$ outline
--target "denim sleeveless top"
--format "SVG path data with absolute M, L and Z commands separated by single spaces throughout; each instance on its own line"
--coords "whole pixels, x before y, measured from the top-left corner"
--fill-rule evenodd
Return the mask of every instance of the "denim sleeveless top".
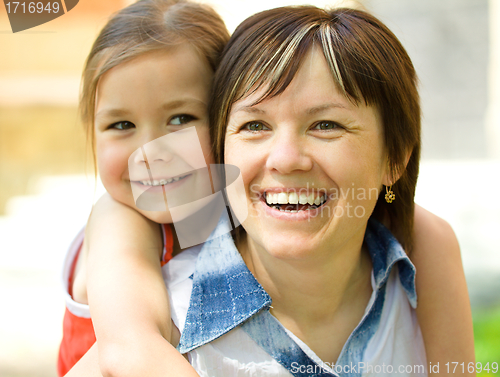
M 346 341 L 336 363 L 325 363 L 305 344 L 269 313 L 271 298 L 257 281 L 244 263 L 229 233 L 187 250 L 174 257 L 163 269 L 164 276 L 171 302 L 172 319 L 182 333 L 178 348 L 181 353 L 187 353 L 191 363 L 201 376 L 273 377 L 278 376 L 375 376 L 395 374 L 402 376 L 427 376 L 425 350 L 415 311 L 417 300 L 415 288 L 415 268 L 398 242 L 382 224 L 372 219 L 368 223 L 365 239 L 372 261 L 372 294 L 362 319 Z M 221 219 L 217 231 L 221 233 L 230 228 L 227 220 Z

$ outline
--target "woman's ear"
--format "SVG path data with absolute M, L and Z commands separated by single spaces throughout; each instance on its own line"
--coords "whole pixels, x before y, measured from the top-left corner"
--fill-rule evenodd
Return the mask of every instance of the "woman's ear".
M 391 186 L 395 184 L 400 178 L 403 174 L 405 170 L 413 151 L 413 147 L 412 149 L 406 152 L 404 163 L 403 165 L 392 165 L 388 159 L 385 173 L 383 177 L 382 184 L 385 186 Z

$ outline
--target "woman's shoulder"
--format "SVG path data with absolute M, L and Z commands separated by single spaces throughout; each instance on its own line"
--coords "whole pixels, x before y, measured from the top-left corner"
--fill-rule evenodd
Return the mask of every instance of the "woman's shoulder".
M 432 259 L 444 257 L 460 257 L 460 251 L 457 238 L 452 228 L 448 222 L 420 206 L 415 205 L 414 238 L 414 247 L 411 256 L 412 261 L 417 261 L 427 256 Z
M 425 345 L 428 362 L 433 364 L 444 363 L 454 360 L 467 363 L 474 360 L 474 347 L 470 304 L 458 240 L 450 225 L 444 220 L 418 206 L 415 212 L 415 245 L 411 258 L 417 270 L 416 283 L 418 298 L 417 314 Z

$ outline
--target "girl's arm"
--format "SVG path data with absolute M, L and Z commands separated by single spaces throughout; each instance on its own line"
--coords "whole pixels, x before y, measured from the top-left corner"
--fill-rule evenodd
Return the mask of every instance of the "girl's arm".
M 102 377 L 103 375 L 99 367 L 98 346 L 96 342 L 87 352 L 73 367 L 64 377 Z M 172 353 L 162 355 L 170 364 L 169 370 L 168 374 L 163 373 L 163 375 L 188 376 L 197 376 L 190 364 L 186 360 L 182 355 L 172 348 Z M 160 375 L 160 369 L 156 375 Z M 143 376 L 140 373 L 139 376 Z
M 169 342 L 177 329 L 172 325 L 167 291 L 162 277 L 160 260 L 163 246 L 160 226 L 146 218 L 134 210 L 113 199 L 106 193 L 95 205 L 86 228 L 85 243 L 84 249 L 87 253 L 87 285 L 88 299 L 99 350 L 98 354 L 100 370 L 104 376 L 198 376 L 194 370 Z M 179 368 L 184 371 L 179 375 Z
M 426 350 L 428 367 L 439 364 L 439 375 L 447 375 L 446 363 L 450 364 L 450 375 L 457 376 L 465 375 L 472 376 L 476 373 L 468 373 L 468 365 L 475 362 L 474 343 L 471 311 L 469 297 L 457 239 L 453 231 L 447 222 L 422 208 L 416 205 L 415 212 L 415 243 L 411 258 L 417 269 L 416 282 L 418 301 L 418 306 L 416 310 Z M 465 374 L 461 366 L 452 373 L 452 363 L 464 363 Z

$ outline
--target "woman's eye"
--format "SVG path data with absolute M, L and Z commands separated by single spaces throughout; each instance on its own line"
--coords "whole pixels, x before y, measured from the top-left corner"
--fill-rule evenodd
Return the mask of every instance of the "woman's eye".
M 316 124 L 313 128 L 315 130 L 332 130 L 337 128 L 341 128 L 337 123 L 330 121 L 321 121 L 317 123 Z
M 183 125 L 188 123 L 196 119 L 195 117 L 190 115 L 184 114 L 180 115 L 178 115 L 171 118 L 169 122 L 169 125 Z
M 267 126 L 260 122 L 249 122 L 244 125 L 242 129 L 250 131 L 262 131 L 270 129 Z
M 108 129 L 125 130 L 135 128 L 135 126 L 133 123 L 126 121 L 119 121 L 121 122 L 117 122 L 109 126 Z

